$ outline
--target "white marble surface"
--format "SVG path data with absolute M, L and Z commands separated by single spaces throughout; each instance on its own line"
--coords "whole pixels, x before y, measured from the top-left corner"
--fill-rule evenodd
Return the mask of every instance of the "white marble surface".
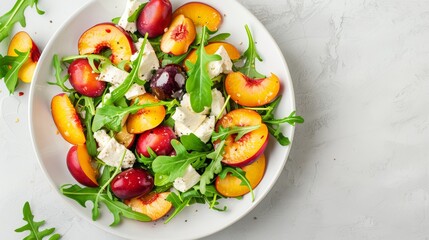
M 272 191 L 260 205 L 240 221 L 225 230 L 205 239 L 422 239 L 429 239 L 429 128 L 429 1 L 421 0 L 404 1 L 400 0 L 239 0 L 263 22 L 279 44 L 288 63 L 294 83 L 298 113 L 306 118 L 306 123 L 297 128 L 291 154 L 282 175 Z M 22 85 L 17 89 L 25 94 L 9 96 L 2 81 L 0 87 L 0 161 L 3 170 L 0 179 L 1 196 L 0 201 L 0 239 L 20 239 L 26 234 L 17 234 L 12 231 L 23 224 L 21 210 L 25 201 L 30 201 L 36 220 L 47 219 L 47 226 L 55 226 L 64 239 L 121 239 L 103 232 L 74 214 L 60 199 L 53 190 L 39 168 L 29 137 L 27 112 L 29 85 Z M 42 1 L 39 7 L 47 11 L 45 16 L 36 15 L 33 9 L 27 9 L 27 30 L 43 50 L 49 38 L 67 17 L 88 0 Z M 1 15 L 12 6 L 14 1 L 7 0 L 0 4 Z M 4 52 L 5 45 L 1 44 L 0 51 Z

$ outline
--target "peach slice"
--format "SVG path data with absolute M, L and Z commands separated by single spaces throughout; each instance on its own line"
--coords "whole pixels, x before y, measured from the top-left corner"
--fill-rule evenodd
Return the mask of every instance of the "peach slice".
M 211 6 L 204 3 L 198 2 L 190 2 L 185 4 L 180 7 L 173 13 L 173 18 L 181 14 L 189 18 L 193 21 L 195 25 L 202 26 L 206 26 L 212 32 L 217 31 L 222 21 L 222 16 L 219 11 Z
M 132 134 L 127 131 L 127 127 L 124 125 L 121 130 L 120 132 L 116 133 L 114 137 L 118 142 L 119 143 L 123 145 L 127 148 L 130 149 L 133 145 L 135 141 L 136 137 L 135 134 Z
M 242 196 L 250 192 L 250 189 L 246 186 L 241 184 L 241 180 L 238 178 L 229 174 L 223 179 L 218 176 L 215 181 L 215 186 L 217 191 L 222 195 L 226 197 L 237 197 Z M 256 188 L 264 176 L 266 164 L 266 159 L 263 153 L 256 161 L 242 168 L 245 173 L 245 175 L 251 185 L 252 189 Z
M 63 138 L 70 143 L 74 145 L 78 145 L 85 144 L 86 140 L 81 122 L 77 113 L 69 98 L 64 92 L 53 97 L 51 101 L 51 110 L 54 122 Z
M 90 187 L 97 187 L 98 185 L 97 181 L 98 171 L 92 164 L 92 159 L 88 153 L 85 144 L 82 145 L 72 146 L 69 151 L 66 158 L 67 166 L 69 170 L 72 175 L 77 181 L 83 185 Z
M 243 106 L 253 107 L 262 106 L 269 103 L 275 99 L 280 89 L 280 80 L 276 75 L 272 73 L 269 77 L 261 79 L 253 79 L 246 76 L 240 72 L 233 72 L 228 74 L 225 80 L 225 87 L 226 91 L 231 97 L 235 102 Z
M 150 217 L 154 221 L 155 221 L 166 215 L 170 211 L 172 207 L 172 203 L 166 200 L 170 192 L 166 192 L 160 193 L 152 192 L 142 197 L 133 198 L 129 200 L 125 200 L 124 203 L 133 209 L 134 211 L 142 213 Z
M 262 118 L 256 111 L 245 109 L 236 109 L 223 116 L 216 124 L 216 130 L 221 126 L 225 128 L 236 126 L 250 126 L 261 125 L 258 129 L 252 131 L 246 134 L 237 141 L 234 140 L 236 136 L 230 135 L 225 141 L 225 147 L 222 162 L 231 166 L 242 167 L 255 161 L 264 151 L 268 142 L 268 129 L 266 125 L 262 123 Z
M 220 46 L 223 46 L 227 52 L 230 59 L 234 61 L 239 59 L 241 55 L 239 50 L 233 45 L 229 43 L 225 42 L 213 42 L 205 46 L 205 52 L 209 54 L 213 54 L 218 50 Z M 196 50 L 192 50 L 189 55 L 185 58 L 183 64 L 184 62 L 185 64 L 188 59 L 191 63 L 195 63 L 197 59 Z M 185 69 L 188 70 L 186 66 L 184 65 Z
M 40 56 L 40 52 L 38 48 L 30 36 L 26 32 L 22 31 L 14 35 L 9 45 L 7 55 L 10 56 L 17 56 L 15 49 L 21 52 L 25 52 L 30 51 L 30 56 L 26 62 L 22 66 L 18 73 L 18 78 L 27 83 L 31 82 L 33 77 L 36 66 Z
M 80 38 L 78 44 L 79 55 L 91 54 L 95 54 L 99 53 L 106 48 L 110 48 L 112 52 L 111 61 L 116 65 L 123 61 L 129 61 L 133 53 L 135 53 L 136 49 L 132 40 L 129 34 L 124 30 L 118 26 L 111 23 L 100 23 L 90 28 L 83 33 Z
M 167 31 L 163 36 L 161 40 L 160 47 L 163 52 L 175 55 L 181 55 L 187 52 L 189 47 L 194 40 L 196 36 L 196 32 L 195 27 L 191 19 L 188 18 L 183 15 L 177 15 L 173 20 L 169 27 Z
M 136 134 L 143 133 L 144 131 L 152 129 L 156 127 L 161 124 L 166 115 L 166 111 L 164 106 L 157 106 L 153 107 L 148 107 L 140 110 L 135 113 L 130 115 L 127 120 L 126 124 L 128 132 L 132 134 Z M 132 100 L 131 105 L 138 99 L 139 101 L 139 105 L 159 102 L 159 100 L 154 96 L 148 93 L 139 96 Z

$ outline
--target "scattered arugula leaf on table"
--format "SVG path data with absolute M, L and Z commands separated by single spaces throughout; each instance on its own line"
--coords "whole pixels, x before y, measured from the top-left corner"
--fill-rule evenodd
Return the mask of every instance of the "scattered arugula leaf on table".
M 36 10 L 38 14 L 43 15 L 44 11 L 40 10 L 37 5 L 38 4 L 38 0 L 17 0 L 15 4 L 12 8 L 11 10 L 10 10 L 2 16 L 0 16 L 0 42 L 10 35 L 11 32 L 15 23 L 19 22 L 23 28 L 24 27 L 26 26 L 26 22 L 25 18 L 24 13 L 27 7 L 32 7 L 35 5 Z
M 210 107 L 212 102 L 211 89 L 213 83 L 208 72 L 208 64 L 213 61 L 221 60 L 221 57 L 218 55 L 211 55 L 207 54 L 204 48 L 204 44 L 200 44 L 196 51 L 197 59 L 194 65 L 189 60 L 185 63 L 189 70 L 188 73 L 188 78 L 186 82 L 186 90 L 190 97 L 191 106 L 194 112 L 202 112 L 204 109 L 204 107 Z M 207 39 L 206 33 L 208 27 L 204 26 L 202 32 L 202 43 Z
M 44 220 L 39 222 L 34 221 L 34 216 L 32 213 L 29 202 L 24 203 L 23 212 L 23 220 L 27 222 L 27 224 L 19 228 L 15 229 L 15 232 L 21 232 L 28 231 L 31 233 L 26 237 L 23 239 L 42 239 L 49 236 L 49 240 L 55 240 L 60 239 L 61 236 L 58 234 L 53 234 L 56 228 L 52 228 L 41 230 L 38 229 L 46 222 Z

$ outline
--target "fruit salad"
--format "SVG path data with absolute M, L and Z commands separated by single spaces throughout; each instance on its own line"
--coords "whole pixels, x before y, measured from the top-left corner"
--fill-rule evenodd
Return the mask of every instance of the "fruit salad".
M 248 42 L 247 50 L 242 52 L 227 40 L 231 33 L 219 33 L 222 23 L 223 14 L 213 7 L 201 2 L 189 2 L 174 10 L 169 0 L 128 0 L 123 15 L 108 22 L 99 23 L 82 32 L 78 42 L 76 56 L 54 56 L 53 61 L 56 81 L 48 83 L 60 87 L 62 92 L 53 97 L 51 103 L 52 116 L 59 133 L 71 146 L 68 153 L 64 153 L 66 166 L 77 183 L 65 183 L 60 189 L 65 196 L 75 200 L 84 207 L 87 201 L 93 202 L 93 221 L 99 217 L 100 205 L 104 204 L 114 217 L 113 225 L 118 224 L 123 217 L 142 221 L 155 221 L 161 218 L 167 223 L 188 206 L 194 204 L 206 204 L 212 210 L 225 211 L 228 203 L 221 198 L 237 198 L 249 193 L 254 200 L 253 191 L 264 177 L 265 168 L 269 161 L 264 154 L 267 144 L 275 141 L 284 146 L 290 143 L 281 131 L 281 124 L 303 123 L 303 118 L 292 112 L 287 116 L 278 119 L 274 114 L 281 100 L 280 94 L 281 80 L 273 72 L 266 75 L 257 71 L 255 64 L 257 60 L 261 61 L 249 26 L 237 26 L 246 31 Z

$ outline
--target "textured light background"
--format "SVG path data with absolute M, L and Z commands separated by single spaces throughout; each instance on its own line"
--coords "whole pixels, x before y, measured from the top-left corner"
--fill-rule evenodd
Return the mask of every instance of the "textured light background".
M 246 7 L 265 25 L 278 43 L 288 63 L 294 84 L 298 114 L 305 117 L 306 123 L 297 127 L 294 144 L 286 166 L 276 185 L 261 204 L 240 221 L 221 232 L 207 238 L 211 240 L 226 239 L 429 239 L 429 191 L 428 182 L 429 130 L 429 1 L 376 0 L 238 0 Z M 42 173 L 32 149 L 29 135 L 27 114 L 29 85 L 20 85 L 17 91 L 23 91 L 25 96 L 9 96 L 2 82 L 0 88 L 0 162 L 2 169 L 0 176 L 1 197 L 0 202 L 0 239 L 19 239 L 23 236 L 12 231 L 23 224 L 21 211 L 24 201 L 31 201 L 36 220 L 48 219 L 47 227 L 55 226 L 64 239 L 121 239 L 103 232 L 75 215 L 55 193 Z M 40 0 L 40 7 L 48 12 L 43 17 L 27 10 L 27 29 L 42 50 L 50 37 L 66 18 L 88 0 L 48 1 Z M 7 0 L 0 3 L 0 14 L 11 8 L 14 2 Z M 5 46 L 1 43 L 0 51 L 5 52 Z

